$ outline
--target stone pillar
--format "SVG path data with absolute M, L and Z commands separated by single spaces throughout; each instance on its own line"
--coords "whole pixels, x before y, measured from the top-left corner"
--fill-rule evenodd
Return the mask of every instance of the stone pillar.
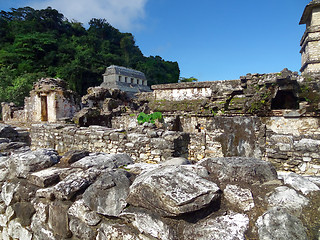
M 313 73 L 320 73 L 320 0 L 312 0 L 306 7 L 301 18 L 300 24 L 306 24 L 306 30 L 302 38 L 300 43 L 301 47 L 301 52 L 302 66 L 300 70 L 302 74 Z

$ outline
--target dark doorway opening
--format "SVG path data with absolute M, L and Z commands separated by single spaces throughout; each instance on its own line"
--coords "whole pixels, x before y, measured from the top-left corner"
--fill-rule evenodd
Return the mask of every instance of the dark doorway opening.
M 47 96 L 41 96 L 41 121 L 48 121 L 48 113 L 47 100 Z
M 285 91 L 279 90 L 277 93 L 275 98 L 273 99 L 272 100 L 271 108 L 272 110 L 289 109 L 299 109 L 299 105 L 297 97 L 295 97 L 292 91 Z

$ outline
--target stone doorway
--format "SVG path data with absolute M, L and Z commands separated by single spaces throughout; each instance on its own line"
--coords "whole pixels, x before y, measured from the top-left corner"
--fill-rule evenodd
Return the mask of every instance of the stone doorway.
M 48 121 L 48 111 L 47 100 L 47 96 L 41 96 L 41 121 Z
M 276 95 L 275 98 L 272 99 L 271 109 L 273 110 L 292 109 L 299 109 L 299 106 L 298 99 L 291 90 L 279 90 Z

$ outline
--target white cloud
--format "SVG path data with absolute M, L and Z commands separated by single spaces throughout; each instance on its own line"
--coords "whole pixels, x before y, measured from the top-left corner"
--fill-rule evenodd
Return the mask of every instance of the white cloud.
M 89 21 L 93 18 L 104 18 L 113 26 L 120 29 L 122 31 L 127 31 L 136 29 L 141 27 L 141 21 L 145 16 L 145 7 L 148 0 L 34 0 L 32 5 L 30 6 L 36 9 L 40 9 L 45 8 L 49 6 L 57 10 L 62 13 L 70 20 L 76 20 L 83 23 L 86 26 Z

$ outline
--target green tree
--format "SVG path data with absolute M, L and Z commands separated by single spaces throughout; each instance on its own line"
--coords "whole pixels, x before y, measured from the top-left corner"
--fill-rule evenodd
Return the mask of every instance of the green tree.
M 186 78 L 184 77 L 180 77 L 179 80 L 179 82 L 196 82 L 199 80 L 197 78 L 193 77 Z
M 45 9 L 37 10 L 29 7 L 0 11 L 0 101 L 12 101 L 21 104 L 31 88 L 34 81 L 41 77 L 58 77 L 65 80 L 71 88 L 81 94 L 85 94 L 88 87 L 100 85 L 105 68 L 111 65 L 118 65 L 132 68 L 145 72 L 150 84 L 156 84 L 178 82 L 179 76 L 179 67 L 177 62 L 164 61 L 160 56 L 145 57 L 135 43 L 134 36 L 130 33 L 122 33 L 117 29 L 113 27 L 104 19 L 92 19 L 89 23 L 89 28 L 86 30 L 81 23 L 74 21 L 69 22 L 63 15 L 56 10 L 49 7 Z

